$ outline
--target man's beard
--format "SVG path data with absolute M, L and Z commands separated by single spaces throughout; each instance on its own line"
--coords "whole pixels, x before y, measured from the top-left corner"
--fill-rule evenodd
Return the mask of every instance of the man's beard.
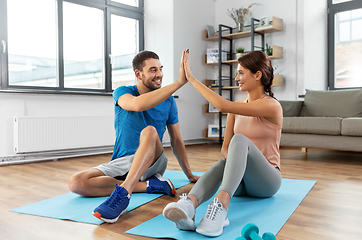
M 162 80 L 162 78 L 158 77 L 156 77 L 151 80 L 153 81 L 147 82 L 146 82 L 142 80 L 143 85 L 145 86 L 152 91 L 155 90 L 159 89 L 161 86 L 157 87 L 159 86 L 155 86 L 151 83 L 155 80 L 159 80 L 158 79 Z

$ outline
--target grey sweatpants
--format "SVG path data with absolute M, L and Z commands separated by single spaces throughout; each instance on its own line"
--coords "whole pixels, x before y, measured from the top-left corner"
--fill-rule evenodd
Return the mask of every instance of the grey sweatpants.
M 229 146 L 227 160 L 220 160 L 207 170 L 196 183 L 189 193 L 195 196 L 200 204 L 211 198 L 217 191 L 221 185 L 220 189 L 228 192 L 230 196 L 238 196 L 265 197 L 271 197 L 278 191 L 281 185 L 281 179 L 282 179 L 280 171 L 272 166 L 252 141 L 243 135 L 239 134 L 235 134 L 231 140 Z

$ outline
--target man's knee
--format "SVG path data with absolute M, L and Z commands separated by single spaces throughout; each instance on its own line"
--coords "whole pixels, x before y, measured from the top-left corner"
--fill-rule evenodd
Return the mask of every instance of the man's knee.
M 71 176 L 68 183 L 69 190 L 80 195 L 86 196 L 88 195 L 87 188 L 87 181 L 89 181 L 89 179 L 87 176 L 86 171 L 81 171 L 83 172 L 79 172 Z
M 153 140 L 159 139 L 158 133 L 155 127 L 150 125 L 146 127 L 141 131 L 140 138 L 140 140 L 147 139 L 155 139 Z
M 81 178 L 81 173 L 75 173 L 77 174 L 73 174 L 70 178 L 68 184 L 68 186 L 70 190 L 71 191 L 75 193 L 78 193 L 80 188 Z

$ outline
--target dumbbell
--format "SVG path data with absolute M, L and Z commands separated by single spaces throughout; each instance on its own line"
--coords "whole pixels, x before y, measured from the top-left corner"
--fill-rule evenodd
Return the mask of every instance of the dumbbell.
M 262 237 L 259 236 L 259 229 L 255 224 L 251 223 L 250 223 L 246 225 L 245 225 L 241 232 L 241 237 L 236 238 L 236 240 L 276 240 L 276 239 L 273 233 L 267 232 L 262 235 Z

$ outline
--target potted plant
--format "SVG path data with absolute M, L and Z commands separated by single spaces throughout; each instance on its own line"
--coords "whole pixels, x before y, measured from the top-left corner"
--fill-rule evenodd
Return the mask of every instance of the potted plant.
M 268 43 L 266 43 L 266 54 L 269 56 L 273 55 L 272 54 L 272 48 L 269 44 L 268 46 Z
M 243 47 L 239 47 L 237 48 L 236 49 L 236 59 L 238 59 L 244 54 L 245 48 Z

